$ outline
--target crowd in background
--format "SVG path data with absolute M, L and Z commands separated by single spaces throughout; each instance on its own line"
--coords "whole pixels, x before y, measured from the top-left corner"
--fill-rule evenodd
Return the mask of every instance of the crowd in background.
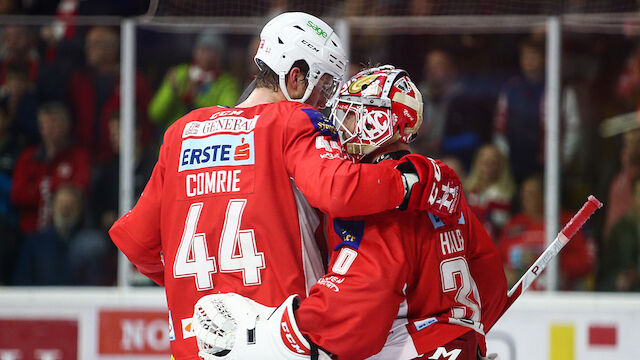
M 65 20 L 39 26 L 3 25 L 0 32 L 0 285 L 115 285 L 118 253 L 106 234 L 118 215 L 119 172 L 120 36 L 117 26 L 77 26 Z M 351 39 L 351 76 L 362 64 L 388 63 L 407 69 L 423 94 L 425 120 L 413 148 L 417 152 L 442 159 L 461 176 L 468 202 L 500 249 L 508 281 L 513 284 L 544 248 L 545 32 L 535 28 L 529 34 L 387 35 L 382 32 L 354 33 Z M 602 122 L 613 116 L 636 111 L 640 101 L 640 48 L 635 34 L 604 35 L 564 32 L 560 149 L 562 206 L 559 223 L 564 224 L 591 193 L 605 202 L 605 208 L 576 236 L 559 257 L 559 289 L 572 290 L 640 291 L 640 124 L 605 138 L 597 131 Z M 233 106 L 256 71 L 252 59 L 257 45 L 257 36 L 228 34 L 206 30 L 197 33 L 171 32 L 166 28 L 140 27 L 137 34 L 135 192 L 139 195 L 151 173 L 165 128 L 191 109 L 214 105 Z M 145 2 L 111 2 L 110 10 L 85 1 L 62 1 L 49 9 L 26 8 L 16 1 L 0 1 L 0 13 L 37 13 L 87 15 L 101 14 L 134 15 L 145 9 Z M 353 8 L 372 2 L 348 1 Z M 533 288 L 545 289 L 544 276 Z M 272 1 L 273 8 L 287 3 Z

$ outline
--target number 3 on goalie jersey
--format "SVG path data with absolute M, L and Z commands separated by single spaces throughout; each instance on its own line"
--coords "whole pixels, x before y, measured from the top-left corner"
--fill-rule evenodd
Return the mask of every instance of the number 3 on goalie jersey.
M 474 291 L 477 291 L 477 287 L 473 278 L 470 273 L 468 263 L 464 257 L 457 257 L 444 260 L 440 263 L 440 271 L 442 283 L 442 290 L 444 293 L 456 291 L 454 298 L 456 302 L 465 306 L 456 306 L 452 307 L 452 318 L 468 318 L 475 321 L 480 321 L 480 307 L 472 298 Z M 471 317 L 466 316 L 467 307 L 472 313 Z
M 219 245 L 219 268 L 221 273 L 227 273 L 241 271 L 243 276 L 243 282 L 245 286 L 257 285 L 261 283 L 260 269 L 265 269 L 264 254 L 257 251 L 253 229 L 247 230 L 240 230 L 242 214 L 247 203 L 247 199 L 234 199 L 229 201 L 226 211 L 224 223 Z M 173 272 L 175 278 L 194 276 L 197 289 L 201 291 L 214 289 L 211 275 L 217 271 L 215 257 L 209 255 L 205 233 L 195 233 L 201 212 L 203 207 L 203 203 L 195 203 L 190 206 L 187 216 L 183 233 L 174 263 Z M 234 255 L 236 247 L 239 247 L 239 255 Z

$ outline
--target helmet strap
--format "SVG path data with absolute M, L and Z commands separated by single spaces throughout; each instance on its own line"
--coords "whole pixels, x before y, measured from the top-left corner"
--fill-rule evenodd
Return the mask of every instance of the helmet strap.
M 307 86 L 305 92 L 301 98 L 297 99 L 292 99 L 288 93 L 286 85 L 286 81 L 287 73 L 279 73 L 279 84 L 280 88 L 284 95 L 287 100 L 297 102 L 304 103 L 310 96 L 316 84 L 312 84 L 310 80 L 307 81 Z

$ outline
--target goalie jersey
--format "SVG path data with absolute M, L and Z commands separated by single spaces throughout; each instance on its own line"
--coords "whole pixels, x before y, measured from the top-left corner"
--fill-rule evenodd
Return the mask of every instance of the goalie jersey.
M 404 188 L 399 171 L 371 165 L 358 165 L 344 160 L 335 129 L 319 112 L 304 104 L 284 101 L 247 108 L 210 107 L 194 110 L 174 123 L 166 132 L 152 176 L 135 207 L 116 222 L 110 230 L 111 239 L 139 270 L 158 284 L 165 286 L 170 315 L 171 351 L 176 359 L 198 359 L 196 340 L 189 326 L 196 301 L 202 296 L 214 293 L 235 292 L 269 306 L 278 306 L 293 292 L 305 298 L 309 289 L 325 271 L 320 242 L 315 240 L 320 221 L 316 208 L 335 216 L 354 216 L 382 211 L 399 205 L 404 195 Z M 370 193 L 383 194 L 373 198 Z
M 481 328 L 489 329 L 497 319 L 506 301 L 506 281 L 499 252 L 463 198 L 461 217 L 456 225 L 448 225 L 432 214 L 418 211 L 408 212 L 391 211 L 362 218 L 334 219 L 327 224 L 328 243 L 333 249 L 328 273 L 319 280 L 295 314 L 301 332 L 317 345 L 343 359 L 362 359 L 381 352 L 374 359 L 412 359 L 475 330 L 456 321 L 472 320 L 480 327 L 476 337 L 483 352 L 487 350 Z M 377 165 L 392 164 L 390 159 Z

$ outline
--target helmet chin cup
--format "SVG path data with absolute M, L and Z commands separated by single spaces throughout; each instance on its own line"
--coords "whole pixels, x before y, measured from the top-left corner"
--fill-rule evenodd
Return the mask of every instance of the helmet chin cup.
M 279 84 L 280 88 L 284 95 L 287 100 L 292 101 L 303 103 L 307 101 L 311 94 L 314 86 L 312 86 L 311 82 L 308 82 L 305 92 L 301 98 L 297 99 L 295 99 L 291 98 L 288 92 L 286 85 L 286 74 L 279 74 Z

